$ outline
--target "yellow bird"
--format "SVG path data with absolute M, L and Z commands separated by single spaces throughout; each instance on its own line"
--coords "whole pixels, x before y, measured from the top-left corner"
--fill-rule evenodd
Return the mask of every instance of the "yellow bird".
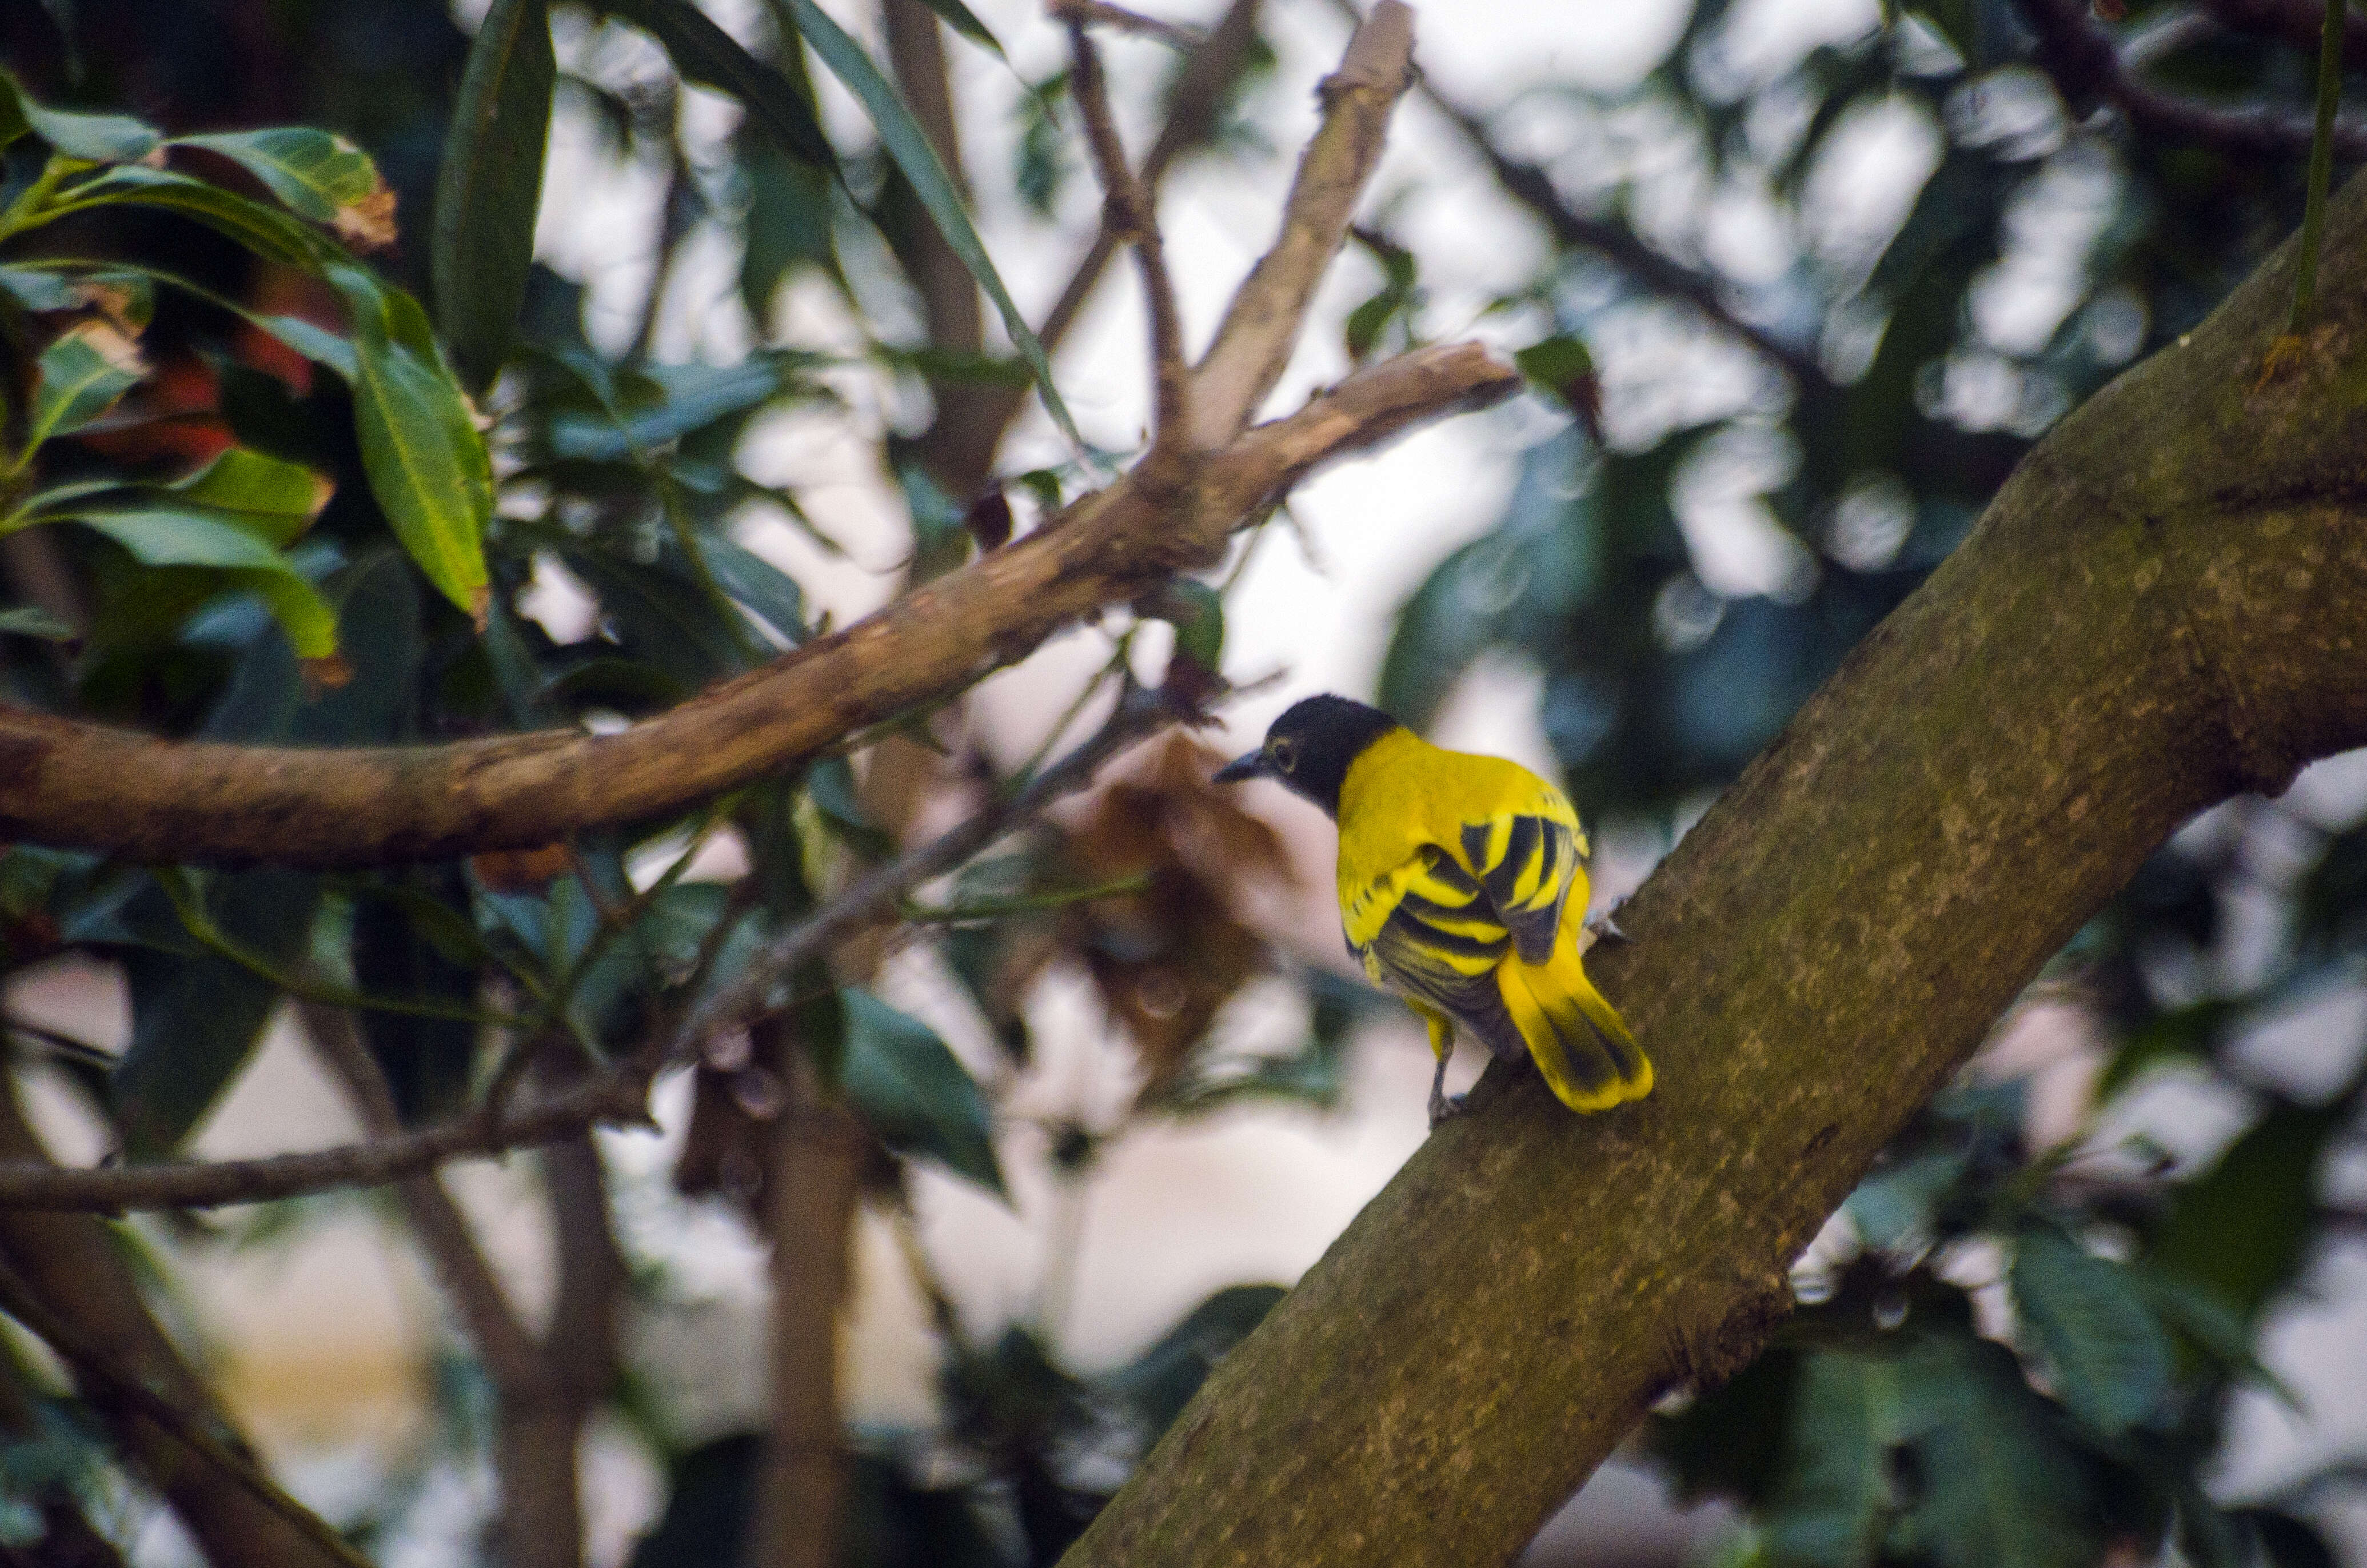
M 1588 905 L 1587 842 L 1570 803 L 1556 787 L 1512 761 L 1439 749 L 1372 707 L 1328 694 L 1301 700 L 1274 721 L 1262 746 L 1218 771 L 1218 783 L 1270 777 L 1329 812 L 1339 825 L 1338 892 L 1346 940 L 1375 983 L 1401 995 L 1426 1022 L 1438 1065 L 1429 1099 L 1433 1124 L 1461 1108 L 1442 1091 L 1457 1025 L 1477 1036 L 1501 1059 L 1530 1056 L 1560 1101 L 1580 1113 L 1603 1110 L 1650 1093 L 1654 1071 L 1624 1020 L 1584 974 L 1579 940 Z

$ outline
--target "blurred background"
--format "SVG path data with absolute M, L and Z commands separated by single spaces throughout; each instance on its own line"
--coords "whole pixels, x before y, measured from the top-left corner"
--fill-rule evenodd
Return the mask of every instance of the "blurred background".
M 1870 0 L 1526 1 L 1418 7 L 1420 81 L 1272 408 L 1292 407 L 1360 364 L 1418 343 L 1477 336 L 1521 357 L 1533 393 L 1320 475 L 1211 574 L 1225 674 L 1221 727 L 1127 753 L 1095 788 L 839 958 L 850 1035 L 941 1040 L 970 1087 L 933 1123 L 902 1131 L 872 1119 L 843 1325 L 843 1415 L 860 1462 L 850 1562 L 1050 1562 L 1189 1392 L 1424 1137 L 1428 1056 L 1414 1021 L 1367 991 L 1345 956 L 1331 894 L 1331 829 L 1315 810 L 1266 785 L 1219 792 L 1206 778 L 1295 699 L 1319 690 L 1375 699 L 1437 742 L 1514 757 L 1567 783 L 1595 838 L 1594 894 L 1608 908 L 1647 874 L 1721 787 L 1963 535 L 2020 456 L 2114 372 L 2195 324 L 2299 219 L 2305 143 L 2233 151 L 2168 123 L 2133 123 L 2108 80 L 2064 68 L 2067 39 L 2101 39 L 2129 75 L 2207 106 L 2307 108 L 2313 6 L 1945 0 L 1886 18 Z M 2367 1562 L 2367 761 L 2313 767 L 2283 800 L 2245 800 L 2182 830 L 2033 988 L 1801 1261 L 1802 1311 L 1726 1389 L 1668 1403 L 1530 1549 L 1535 1564 Z M 843 185 L 783 154 L 731 95 L 684 83 L 667 47 L 620 14 L 550 10 L 558 74 L 521 349 L 481 401 L 494 425 L 498 604 L 544 719 L 599 724 L 651 710 L 746 661 L 683 597 L 664 512 L 757 564 L 728 586 L 775 635 L 844 624 L 1025 526 L 1091 472 L 1032 399 L 1009 342 L 881 151 L 876 117 L 749 0 L 708 0 L 708 17 L 813 94 Z M 382 1196 L 329 1196 L 119 1226 L 144 1290 L 292 1490 L 390 1566 L 479 1562 L 500 1504 L 488 1451 L 490 1391 L 399 1210 Z M 718 1041 L 697 1072 L 661 1085 L 655 1130 L 597 1135 L 624 1273 L 615 1376 L 587 1415 L 580 1450 L 585 1562 L 714 1562 L 737 1540 L 768 1419 L 768 1252 L 753 1142 L 782 1106 L 763 1041 Z M 364 147 L 397 194 L 397 237 L 377 264 L 426 298 L 426 214 L 471 34 L 473 0 L 8 0 L 0 53 L 28 92 L 178 131 L 311 122 Z M 1343 0 L 1148 7 L 1173 33 L 1114 30 L 1104 39 L 1122 131 L 1137 154 L 1168 149 L 1160 208 L 1188 335 L 1204 335 L 1263 245 L 1353 17 Z M 824 6 L 888 69 L 965 185 L 988 252 L 1031 321 L 1046 322 L 1101 215 L 1068 94 L 1059 28 L 1032 6 L 978 0 L 988 47 L 911 0 Z M 1175 612 L 1082 627 L 797 790 L 792 861 L 824 893 L 849 868 L 957 822 L 982 795 L 1091 733 L 1125 672 L 1156 680 L 1177 639 Z M 58 1159 L 98 1159 L 125 1142 L 122 1069 L 159 997 L 130 934 L 77 936 L 61 881 L 10 882 L 16 1071 L 30 1119 Z M 94 620 L 65 659 L 11 637 L 12 699 L 180 732 L 222 733 L 221 716 L 271 658 L 271 623 L 236 594 L 159 633 L 69 545 Z M 164 295 L 144 329 L 154 376 L 65 463 L 187 464 L 233 440 L 333 465 L 315 437 L 335 390 L 300 384 L 238 322 Z M 169 1144 L 230 1158 L 348 1141 L 362 1128 L 287 1005 L 265 1007 Z M 1134 273 L 1120 265 L 1081 294 L 1052 346 L 1059 386 L 1087 442 L 1123 456 L 1149 412 Z M 0 1451 L 0 1487 L 36 1503 L 58 1476 L 142 1563 L 191 1561 L 194 1548 L 71 1420 Z M 453 1167 L 447 1180 L 518 1312 L 548 1314 L 561 1246 L 535 1156 Z M 334 301 L 289 270 L 153 215 L 75 236 L 111 254 L 164 247 L 174 267 L 255 308 L 335 324 Z M 603 851 L 645 889 L 761 881 L 779 847 L 746 823 L 683 823 Z M 466 733 L 502 723 L 447 611 L 414 606 L 425 672 L 406 733 Z M 421 893 L 490 928 L 504 898 L 555 918 L 569 883 L 549 869 L 444 869 Z M 481 1046 L 379 1028 L 370 1042 L 399 1088 L 401 1063 L 481 1079 Z M 341 496 L 323 520 L 322 582 L 375 568 Z M 586 414 L 598 374 L 640 432 L 618 440 Z

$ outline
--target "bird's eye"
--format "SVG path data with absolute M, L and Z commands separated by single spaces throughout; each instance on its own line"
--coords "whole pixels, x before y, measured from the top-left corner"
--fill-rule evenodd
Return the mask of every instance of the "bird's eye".
M 1274 765 L 1285 774 L 1295 771 L 1296 758 L 1296 747 L 1294 743 L 1285 737 L 1272 743 L 1270 750 Z

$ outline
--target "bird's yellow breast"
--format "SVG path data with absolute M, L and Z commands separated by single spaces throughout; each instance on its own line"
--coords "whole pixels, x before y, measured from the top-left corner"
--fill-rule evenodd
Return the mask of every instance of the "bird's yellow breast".
M 1574 811 L 1559 789 L 1518 764 L 1492 756 L 1454 752 L 1433 745 L 1408 730 L 1397 728 L 1378 738 L 1353 761 L 1342 782 L 1339 810 L 1338 889 L 1346 935 L 1352 947 L 1365 948 L 1402 896 L 1408 882 L 1422 873 L 1426 846 L 1444 853 L 1467 872 L 1478 875 L 1486 869 L 1471 864 L 1464 846 L 1464 827 L 1530 813 L 1569 825 L 1581 857 L 1587 850 Z

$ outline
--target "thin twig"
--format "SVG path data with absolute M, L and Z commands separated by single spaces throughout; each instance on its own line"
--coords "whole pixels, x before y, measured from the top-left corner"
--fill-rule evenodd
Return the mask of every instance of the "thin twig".
M 1116 228 L 1133 245 L 1142 279 L 1153 359 L 1155 410 L 1152 444 L 1143 461 L 1153 484 L 1172 477 L 1161 469 L 1177 470 L 1192 438 L 1190 371 L 1184 358 L 1178 311 L 1152 203 L 1130 166 L 1112 115 L 1099 56 L 1080 17 L 1070 12 L 1066 18 L 1072 60 L 1072 88 L 1107 202 L 1104 228 Z
M 1130 687 L 1100 730 L 1012 798 L 991 802 L 960 825 L 868 872 L 754 958 L 741 976 L 695 1011 L 674 1033 L 665 1054 L 669 1064 L 692 1060 L 703 1040 L 778 1010 L 769 997 L 778 983 L 862 928 L 891 914 L 906 892 L 921 882 L 957 869 L 1054 801 L 1086 785 L 1103 762 L 1129 744 L 1181 716 L 1160 694 Z
M 1070 24 L 1101 24 L 1124 31 L 1155 38 L 1182 49 L 1194 49 L 1205 42 L 1207 35 L 1199 29 L 1153 17 L 1103 0 L 1054 0 L 1048 8 L 1054 17 Z
M 0 1209 L 113 1213 L 137 1210 L 193 1209 L 266 1201 L 328 1190 L 386 1185 L 458 1158 L 496 1154 L 561 1140 L 596 1123 L 648 1124 L 646 1073 L 624 1069 L 572 1085 L 515 1113 L 467 1115 L 430 1127 L 322 1150 L 251 1159 L 74 1168 L 30 1161 L 0 1161 Z
M 1420 95 L 1455 127 L 1484 161 L 1503 191 L 1545 224 L 1560 248 L 1592 251 L 1646 291 L 1691 305 L 1720 330 L 1744 343 L 1781 369 L 1804 389 L 1829 390 L 1832 381 L 1814 353 L 1738 315 L 1726 299 L 1720 280 L 1653 249 L 1624 224 L 1581 213 L 1566 202 L 1545 168 L 1508 153 L 1481 115 L 1450 98 L 1425 76 L 1415 85 Z

